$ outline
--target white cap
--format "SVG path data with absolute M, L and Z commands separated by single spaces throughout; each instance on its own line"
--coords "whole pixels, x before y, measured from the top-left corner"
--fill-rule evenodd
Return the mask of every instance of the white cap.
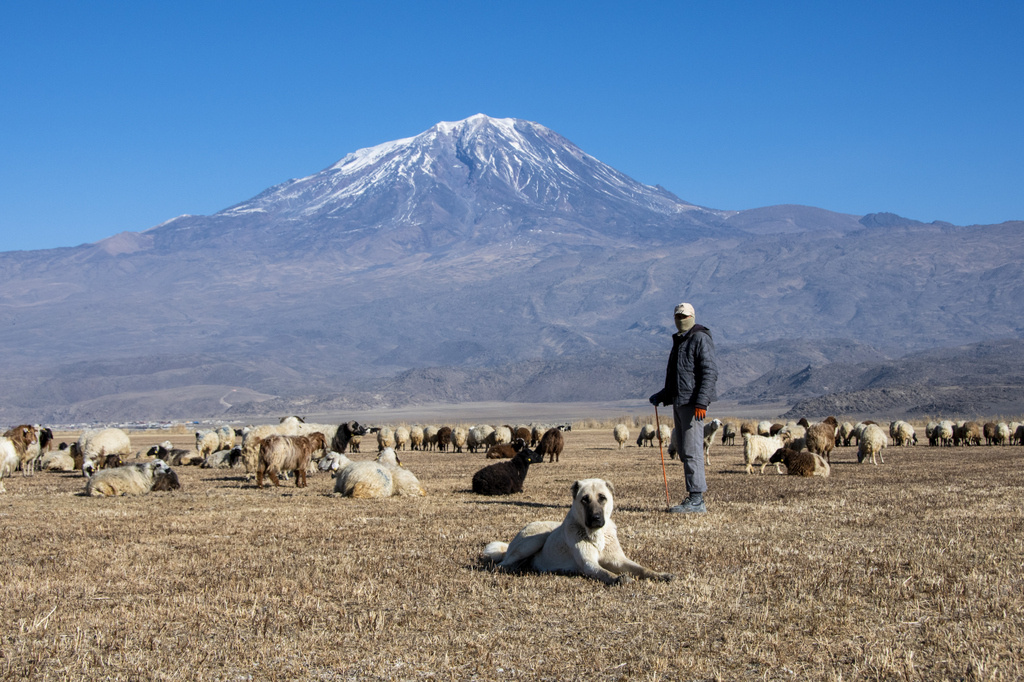
M 685 317 L 691 317 L 695 315 L 694 307 L 689 303 L 684 302 L 679 304 L 675 308 L 674 315 L 681 315 Z

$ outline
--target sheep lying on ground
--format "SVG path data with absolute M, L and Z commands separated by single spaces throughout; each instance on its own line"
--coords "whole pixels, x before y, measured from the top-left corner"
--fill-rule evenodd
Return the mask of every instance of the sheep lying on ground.
M 613 430 L 613 436 L 618 445 L 618 449 L 623 449 L 630 436 L 629 428 L 624 424 L 617 424 Z
M 819 454 L 808 451 L 798 451 L 788 448 L 781 448 L 770 457 L 769 462 L 774 464 L 783 463 L 786 467 L 788 475 L 795 475 L 807 477 L 814 476 L 828 477 L 830 473 L 830 464 Z
M 558 462 L 561 453 L 564 447 L 564 439 L 561 431 L 557 428 L 550 428 L 543 435 L 535 451 L 542 457 L 547 454 L 549 463 Z
M 485 456 L 488 459 L 509 459 L 514 457 L 516 453 L 514 447 L 510 444 L 502 444 L 498 445 L 494 445 L 489 447 Z
M 873 464 L 877 464 L 879 460 L 883 464 L 882 451 L 887 445 L 887 437 L 883 430 L 876 424 L 868 424 L 862 432 L 858 446 L 858 462 L 862 463 L 869 458 Z
M 522 492 L 523 484 L 529 469 L 529 464 L 543 461 L 543 455 L 528 448 L 525 440 L 518 437 L 512 445 L 516 452 L 515 456 L 510 460 L 489 465 L 477 471 L 472 478 L 472 492 L 483 495 L 506 495 Z
M 271 436 L 263 440 L 260 448 L 259 463 L 256 475 L 256 486 L 263 488 L 263 477 L 267 474 L 276 487 L 281 485 L 277 474 L 294 470 L 296 477 L 296 487 L 307 487 L 306 475 L 314 451 L 326 449 L 326 439 L 322 433 L 316 432 L 308 436 Z
M 338 472 L 335 483 L 334 492 L 346 496 L 358 498 L 381 498 L 396 495 L 425 495 L 425 491 L 412 473 L 402 467 L 393 448 L 384 448 L 374 461 L 359 461 L 350 463 Z
M 333 477 L 339 472 L 353 462 L 345 455 L 337 452 L 329 451 L 321 459 L 318 466 L 319 470 L 323 472 L 330 472 Z
M 205 459 L 198 451 L 189 449 L 175 448 L 170 441 L 165 441 L 157 445 L 151 447 L 145 454 L 149 457 L 160 459 L 167 463 L 170 466 L 178 466 L 201 465 Z M 215 435 L 215 432 L 209 432 Z
M 180 482 L 176 473 L 173 469 L 169 469 L 165 472 L 161 472 L 154 475 L 153 483 L 151 488 L 151 492 L 172 491 L 177 490 L 181 488 Z
M 229 468 L 233 467 L 241 460 L 242 450 L 240 446 L 236 446 L 228 450 L 219 450 L 211 454 L 200 463 L 200 468 Z
M 55 471 L 70 472 L 76 469 L 73 456 L 67 443 L 62 443 L 60 448 L 57 450 L 50 451 L 43 455 L 40 461 L 40 469 L 44 471 Z
M 113 468 L 109 468 L 98 471 L 90 477 L 86 485 L 85 492 L 86 496 L 106 496 L 141 495 L 150 492 L 153 486 L 157 475 L 171 471 L 166 463 L 159 459 L 149 462 L 125 465 Z
M 784 435 L 768 436 L 763 436 L 747 434 L 744 438 L 744 460 L 747 473 L 752 474 L 754 465 L 762 464 L 760 472 L 763 475 L 765 467 L 770 463 L 771 456 L 780 449 L 786 447 L 789 441 Z M 781 474 L 781 468 L 779 463 L 775 463 L 777 473 Z

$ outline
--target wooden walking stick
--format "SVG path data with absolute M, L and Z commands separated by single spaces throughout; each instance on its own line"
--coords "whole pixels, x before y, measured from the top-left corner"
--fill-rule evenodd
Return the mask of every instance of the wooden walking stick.
M 664 452 L 660 426 L 660 420 L 658 414 L 657 405 L 654 406 L 655 412 L 657 435 L 659 443 L 659 448 L 661 456 L 661 460 L 665 490 L 667 506 L 671 507 L 671 504 L 667 480 L 667 476 L 664 459 Z

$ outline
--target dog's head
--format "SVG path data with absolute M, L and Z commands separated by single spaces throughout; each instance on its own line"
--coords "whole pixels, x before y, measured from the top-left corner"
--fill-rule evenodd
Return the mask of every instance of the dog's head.
M 610 518 L 613 510 L 613 487 L 611 483 L 602 479 L 593 478 L 576 481 L 572 486 L 573 508 L 577 521 L 590 531 L 602 528 Z

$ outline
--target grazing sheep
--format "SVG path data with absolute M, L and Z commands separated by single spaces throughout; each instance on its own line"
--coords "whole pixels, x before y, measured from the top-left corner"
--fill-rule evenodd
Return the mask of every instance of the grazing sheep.
M 785 426 L 784 424 L 775 422 L 770 426 L 768 435 L 773 436 L 778 434 Z
M 619 423 L 613 428 L 613 436 L 618 445 L 618 449 L 623 449 L 630 436 L 629 428 L 624 424 Z
M 276 486 L 281 486 L 277 475 L 282 472 L 294 471 L 296 476 L 296 487 L 307 487 L 307 472 L 314 451 L 326 449 L 326 439 L 322 433 L 317 432 L 307 436 L 270 436 L 263 440 L 260 447 L 259 463 L 256 475 L 256 484 L 258 488 L 263 488 L 263 478 L 265 473 Z
M 757 423 L 756 430 L 756 435 L 763 436 L 771 436 L 772 422 L 766 420 L 762 420 Z
M 377 434 L 378 451 L 382 451 L 386 448 L 394 448 L 396 444 L 393 430 L 389 427 L 381 427 Z
M 823 456 L 830 464 L 830 453 L 835 448 L 836 432 L 839 426 L 837 419 L 833 416 L 829 416 L 821 422 L 813 425 L 806 429 L 805 440 L 807 449 L 811 452 Z
M 780 429 L 771 435 L 787 435 L 792 439 L 805 438 L 807 429 L 803 424 L 791 422 L 789 422 Z M 805 419 L 800 420 L 806 423 Z
M 752 474 L 754 464 L 762 464 L 760 472 L 763 476 L 765 467 L 770 463 L 771 456 L 780 449 L 785 448 L 790 441 L 783 435 L 765 436 L 746 434 L 744 438 L 744 460 L 747 474 Z M 775 463 L 777 473 L 781 474 L 781 468 L 779 463 Z
M 658 435 L 659 445 L 672 442 L 671 441 L 673 430 L 671 427 L 666 424 L 660 424 L 658 427 Z
M 451 444 L 452 430 L 450 426 L 443 426 L 438 429 L 437 438 L 437 449 L 442 452 L 447 452 Z
M 905 421 L 901 420 L 896 420 L 890 427 L 890 434 L 893 440 L 894 445 L 901 447 L 916 445 L 917 439 L 915 431 L 912 425 Z
M 705 465 L 710 465 L 710 450 L 716 435 L 721 429 L 723 424 L 720 420 L 716 418 L 704 425 L 704 432 L 703 445 Z
M 83 458 L 83 474 L 87 466 L 91 469 L 103 469 L 107 464 L 106 459 L 111 455 L 119 455 L 125 458 L 132 452 L 129 436 L 123 430 L 116 428 L 104 428 L 106 429 L 89 430 L 82 433 L 78 439 L 77 446 Z
M 747 434 L 758 435 L 757 431 L 758 423 L 753 421 L 747 421 L 741 422 L 740 429 L 740 437 Z
M 0 493 L 6 492 L 3 481 L 5 477 L 10 477 L 17 468 L 20 462 L 20 457 L 14 444 L 9 438 L 0 435 Z
M 220 449 L 221 437 L 220 433 L 216 430 L 201 430 L 195 432 L 195 449 L 200 455 L 203 460 L 212 453 Z M 233 431 L 232 433 L 232 442 L 233 440 Z
M 152 489 L 156 475 L 170 470 L 166 463 L 158 459 L 153 461 L 144 463 L 136 463 L 98 471 L 92 475 L 86 483 L 85 492 L 86 496 L 107 496 L 140 495 L 148 493 Z
M 641 429 L 640 433 L 635 444 L 639 447 L 646 443 L 653 447 L 655 438 L 657 434 L 657 428 L 652 424 L 645 424 Z
M 962 428 L 961 443 L 964 445 L 980 445 L 983 437 L 982 425 L 976 421 L 967 421 Z
M 540 440 L 545 432 L 552 426 L 544 424 L 535 424 L 531 430 L 530 447 L 534 447 L 539 444 Z
M 467 446 L 470 452 L 476 453 L 479 448 L 488 446 L 487 440 L 493 432 L 493 427 L 486 425 L 477 425 L 470 428 L 467 438 Z
M 408 427 L 403 426 L 399 426 L 394 429 L 395 450 L 404 450 L 408 448 L 410 443 L 410 431 Z
M 494 429 L 493 433 L 489 436 L 490 444 L 492 445 L 507 444 L 511 444 L 512 440 L 512 436 L 511 429 L 506 426 L 499 426 Z
M 722 445 L 735 445 L 735 440 L 739 432 L 739 426 L 736 422 L 725 422 L 722 432 Z
M 8 439 L 13 445 L 18 454 L 19 463 L 23 476 L 30 475 L 35 471 L 35 462 L 39 455 L 38 440 L 36 431 L 32 425 L 23 424 L 11 428 L 3 433 L 3 437 Z
M 433 450 L 436 448 L 437 444 L 438 427 L 432 425 L 428 425 L 423 428 L 424 434 L 424 444 L 426 445 L 426 449 Z
M 528 448 L 525 439 L 517 438 L 512 445 L 516 452 L 515 456 L 509 460 L 489 465 L 477 471 L 472 478 L 472 492 L 483 495 L 506 495 L 522 492 L 525 479 L 531 463 L 537 463 L 543 461 L 543 455 Z
M 863 430 L 858 447 L 858 462 L 862 463 L 870 458 L 872 464 L 877 465 L 878 461 L 884 464 L 884 460 L 882 456 L 882 451 L 887 445 L 887 437 L 884 431 L 876 424 L 870 424 Z
M 847 421 L 841 424 L 837 436 L 837 441 L 836 445 L 851 446 L 851 439 L 854 438 L 854 425 Z
M 422 427 L 418 426 L 412 426 L 409 431 L 410 449 L 414 451 L 423 450 L 424 442 L 424 432 Z
M 532 438 L 532 430 L 529 426 L 523 425 L 518 425 L 512 429 L 513 443 L 516 438 L 521 438 L 528 443 Z
M 464 427 L 457 427 L 452 428 L 451 443 L 455 452 L 462 453 L 467 446 L 468 432 Z
M 948 420 L 942 420 L 937 426 L 934 433 L 938 446 L 953 446 L 954 428 L 954 424 Z
M 564 447 L 564 440 L 561 429 L 556 428 L 550 428 L 543 435 L 535 451 L 542 457 L 548 455 L 548 463 L 559 462 L 559 457 Z
M 1015 444 L 1020 445 L 1024 445 L 1024 424 L 1020 424 L 1015 429 L 1013 437 Z
M 1005 421 L 997 423 L 995 439 L 993 441 L 995 445 L 1009 445 L 1011 432 L 1010 431 L 1009 426 Z
M 983 433 L 986 445 L 993 445 L 996 437 L 997 425 L 995 422 L 986 422 L 983 427 Z
M 830 464 L 819 454 L 808 451 L 798 451 L 788 448 L 782 448 L 775 452 L 768 461 L 777 465 L 780 461 L 786 466 L 787 474 L 807 477 L 814 476 L 828 477 L 830 473 Z

